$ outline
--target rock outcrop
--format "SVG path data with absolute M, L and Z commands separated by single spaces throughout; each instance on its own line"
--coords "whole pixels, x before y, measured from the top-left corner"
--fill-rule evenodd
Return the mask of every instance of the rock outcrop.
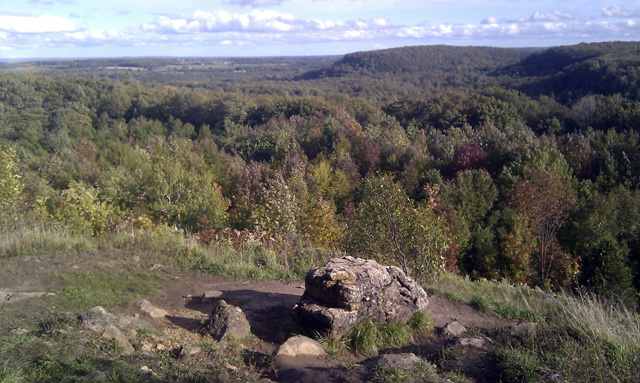
M 352 326 L 365 319 L 372 318 L 380 322 L 397 323 L 406 321 L 417 311 L 426 308 L 428 304 L 427 295 L 419 285 L 403 273 L 399 268 L 391 266 L 385 267 L 372 260 L 348 257 L 334 258 L 328 261 L 323 267 L 312 269 L 307 273 L 305 280 L 305 292 L 295 308 L 296 313 L 303 324 L 335 339 L 339 338 L 346 334 Z

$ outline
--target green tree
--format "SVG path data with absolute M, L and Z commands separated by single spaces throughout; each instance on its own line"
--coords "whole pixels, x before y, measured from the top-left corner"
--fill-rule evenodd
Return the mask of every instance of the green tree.
M 0 148 L 0 228 L 7 226 L 7 222 L 13 222 L 19 218 L 19 210 L 18 206 L 22 203 L 23 188 L 24 188 L 19 171 L 19 165 L 17 156 L 15 150 L 10 145 L 2 145 Z
M 208 228 L 222 228 L 226 222 L 226 211 L 229 204 L 223 196 L 213 174 L 201 155 L 194 152 L 190 141 L 176 139 L 172 141 L 156 144 L 150 148 L 150 155 L 152 170 L 142 187 L 145 198 L 145 203 L 156 219 L 192 231 L 196 231 Z
M 410 200 L 400 186 L 394 182 L 390 175 L 376 175 L 363 180 L 361 193 L 363 198 L 356 209 L 348 226 L 347 249 L 357 255 L 374 258 L 380 262 L 395 264 L 408 274 L 418 280 L 443 272 L 446 264 L 444 253 L 449 249 L 448 230 L 447 222 L 435 212 L 433 203 L 427 201 L 417 204 Z
M 99 235 L 109 228 L 115 225 L 119 212 L 112 206 L 100 200 L 98 196 L 98 190 L 92 187 L 79 182 L 72 181 L 68 189 L 61 192 L 61 198 L 57 202 L 55 209 L 52 213 L 53 218 L 65 224 L 68 228 L 77 233 Z

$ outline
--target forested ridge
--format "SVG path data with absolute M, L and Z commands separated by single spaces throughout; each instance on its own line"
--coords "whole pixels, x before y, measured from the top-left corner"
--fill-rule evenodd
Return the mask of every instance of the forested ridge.
M 330 65 L 302 58 L 281 68 L 279 59 L 244 61 L 236 65 L 203 63 L 210 70 L 175 72 L 166 69 L 172 59 L 139 59 L 137 65 L 124 61 L 66 63 L 8 64 L 0 76 L 0 229 L 7 232 L 35 225 L 60 226 L 78 235 L 99 236 L 111 231 L 173 229 L 206 242 L 226 240 L 234 233 L 259 235 L 276 243 L 286 262 L 294 262 L 309 248 L 342 251 L 398 264 L 419 279 L 447 269 L 475 278 L 502 279 L 549 289 L 582 288 L 635 305 L 640 287 L 640 147 L 640 102 L 636 86 L 640 62 L 638 43 L 603 43 L 535 50 L 444 47 L 413 47 L 350 54 Z M 165 60 L 163 76 L 153 75 L 152 60 Z

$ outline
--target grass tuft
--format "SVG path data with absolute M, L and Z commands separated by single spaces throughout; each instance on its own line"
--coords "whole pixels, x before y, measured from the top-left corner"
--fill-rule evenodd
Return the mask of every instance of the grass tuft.
M 342 339 L 337 340 L 315 333 L 315 339 L 324 346 L 329 354 L 336 356 L 344 355 L 349 351 L 357 355 L 370 356 L 377 355 L 379 350 L 383 348 L 403 346 L 409 343 L 414 337 L 425 334 L 433 330 L 433 323 L 424 311 L 418 311 L 405 323 L 392 324 L 384 323 L 379 323 L 372 319 L 367 319 L 352 327 L 350 331 Z
M 3 361 L 5 362 L 0 363 L 0 383 L 20 383 L 24 381 L 23 370 L 19 367 L 12 365 L 7 361 Z
M 539 362 L 534 354 L 525 349 L 500 348 L 496 353 L 498 360 L 498 366 L 502 371 L 504 380 L 508 382 L 528 383 L 537 381 L 538 373 L 541 369 L 540 363 Z

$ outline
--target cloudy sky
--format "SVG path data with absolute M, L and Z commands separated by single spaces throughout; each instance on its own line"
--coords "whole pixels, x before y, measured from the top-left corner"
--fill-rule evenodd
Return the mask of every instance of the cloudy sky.
M 0 58 L 30 58 L 164 56 L 273 56 L 343 54 L 349 52 L 412 45 L 448 44 L 453 45 L 483 45 L 505 47 L 534 47 L 617 40 L 640 40 L 640 0 L 599 1 L 595 0 L 430 0 L 120 0 L 97 1 L 91 0 L 0 0 Z

